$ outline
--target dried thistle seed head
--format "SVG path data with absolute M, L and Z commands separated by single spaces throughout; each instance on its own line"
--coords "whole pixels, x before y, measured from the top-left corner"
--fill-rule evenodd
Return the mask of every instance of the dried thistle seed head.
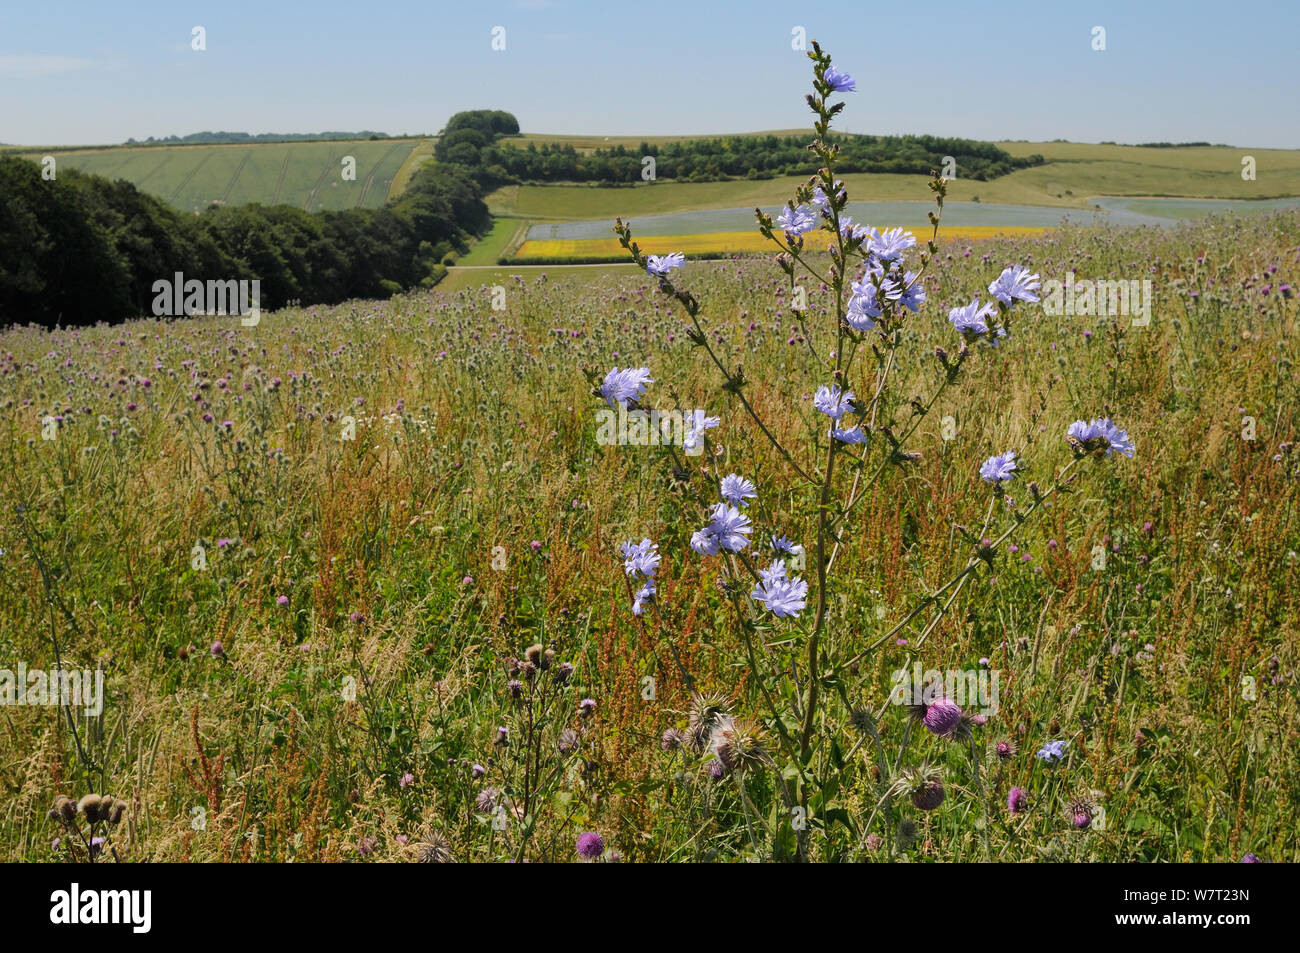
M 97 794 L 92 793 L 86 795 L 81 798 L 77 805 L 78 811 L 85 815 L 86 819 L 93 823 L 99 821 L 101 797 Z
M 419 863 L 456 863 L 450 843 L 444 836 L 434 833 L 427 840 L 419 845 L 417 855 Z
M 743 771 L 764 766 L 772 761 L 765 748 L 759 727 L 751 722 L 738 720 L 728 714 L 718 718 L 712 733 L 709 744 L 718 760 L 730 771 Z
M 61 819 L 70 823 L 75 819 L 78 809 L 77 804 L 71 798 L 61 794 L 56 800 L 54 806 L 54 812 L 57 812 L 55 819 Z
M 530 646 L 526 649 L 525 656 L 526 660 L 534 665 L 538 665 L 544 651 L 544 647 L 539 643 Z
M 580 737 L 577 732 L 572 729 L 566 729 L 561 732 L 557 743 L 557 747 L 560 753 L 566 755 L 577 751 L 580 743 Z
M 110 824 L 114 826 L 120 824 L 124 816 L 126 806 L 125 802 L 117 801 L 114 806 L 111 814 L 108 819 Z
M 548 670 L 552 664 L 556 654 L 553 649 L 547 648 L 542 654 L 537 664 L 542 671 Z
M 729 701 L 726 696 L 715 692 L 701 693 L 697 692 L 692 694 L 692 700 L 689 715 L 689 722 L 693 741 L 697 735 L 702 736 L 705 742 L 721 716 L 726 715 Z M 699 746 L 703 746 L 703 740 Z

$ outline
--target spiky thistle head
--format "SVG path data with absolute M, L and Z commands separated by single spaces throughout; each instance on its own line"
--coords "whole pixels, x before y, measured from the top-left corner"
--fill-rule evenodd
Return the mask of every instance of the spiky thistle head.
M 902 770 L 891 787 L 892 793 L 896 795 L 908 795 L 919 810 L 930 811 L 939 807 L 943 802 L 945 795 L 940 770 L 926 762 L 917 767 Z
M 874 719 L 870 713 L 864 708 L 855 708 L 850 715 L 850 724 L 858 731 L 864 734 L 871 732 L 874 726 Z
M 917 826 L 915 822 L 909 818 L 904 818 L 900 823 L 897 830 L 897 845 L 900 850 L 906 850 L 916 841 L 918 834 Z
M 693 693 L 689 714 L 689 739 L 693 747 L 701 751 L 705 748 L 719 719 L 726 715 L 730 701 L 726 696 L 716 692 L 702 693 Z
M 1089 801 L 1085 799 L 1076 799 L 1069 803 L 1066 813 L 1073 827 L 1079 830 L 1085 830 L 1090 827 L 1096 814 L 1096 807 Z
M 455 859 L 452 853 L 451 843 L 439 833 L 432 833 L 418 848 L 417 855 L 419 863 L 455 863 Z
M 717 719 L 708 744 L 717 758 L 729 771 L 743 771 L 771 764 L 771 758 L 765 748 L 760 730 L 756 724 L 748 721 L 738 720 L 729 715 L 722 715 Z

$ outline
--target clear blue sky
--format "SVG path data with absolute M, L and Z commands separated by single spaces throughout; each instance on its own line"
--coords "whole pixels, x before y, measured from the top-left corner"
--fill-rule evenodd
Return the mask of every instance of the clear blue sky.
M 855 132 L 957 135 L 985 139 L 1160 141 L 1207 141 L 1257 147 L 1300 147 L 1300 84 L 1296 72 L 1300 3 L 1289 0 L 1229 4 L 1182 0 L 983 2 L 978 0 L 815 3 L 602 0 L 362 3 L 355 0 L 143 2 L 5 2 L 0 9 L 0 142 L 29 144 L 103 143 L 208 130 L 299 132 L 374 129 L 395 134 L 436 132 L 455 110 L 498 107 L 515 113 L 525 131 L 623 135 L 752 131 L 805 126 L 809 60 L 791 49 L 792 27 L 803 26 L 859 81 L 840 128 Z M 207 51 L 191 50 L 191 28 L 205 27 Z M 1106 51 L 1091 50 L 1093 26 L 1106 28 Z M 506 50 L 491 50 L 491 30 L 505 27 Z

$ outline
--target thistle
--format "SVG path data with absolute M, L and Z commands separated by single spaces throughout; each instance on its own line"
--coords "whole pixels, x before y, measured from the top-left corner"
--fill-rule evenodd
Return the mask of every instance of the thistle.
M 761 733 L 756 725 L 747 721 L 740 721 L 729 715 L 722 715 L 717 721 L 710 736 L 709 746 L 717 758 L 728 771 L 742 772 L 770 764 L 771 758 L 763 744 Z
M 891 787 L 891 791 L 895 796 L 908 795 L 914 806 L 923 811 L 935 810 L 943 803 L 945 796 L 941 771 L 937 768 L 923 762 L 920 766 L 903 769 Z

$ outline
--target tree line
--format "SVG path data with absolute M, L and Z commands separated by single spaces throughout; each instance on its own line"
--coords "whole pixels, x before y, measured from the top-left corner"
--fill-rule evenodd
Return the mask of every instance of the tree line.
M 295 300 L 302 304 L 335 303 L 351 298 L 380 298 L 414 287 L 432 287 L 446 274 L 445 257 L 467 248 L 470 237 L 485 232 L 491 220 L 473 172 L 453 164 L 425 163 L 401 195 L 380 208 L 308 213 L 288 205 L 213 206 L 198 216 L 182 213 L 125 181 L 65 169 L 46 179 L 41 164 L 14 156 L 0 156 L 0 326 L 25 322 L 67 326 L 119 320 L 151 313 L 154 282 L 180 273 L 199 280 L 259 279 L 262 308 L 277 308 Z
M 812 175 L 818 166 L 803 136 L 738 136 L 654 144 L 643 142 L 634 151 L 622 145 L 584 153 L 567 144 L 517 145 L 501 139 L 510 132 L 498 132 L 480 122 L 447 129 L 437 146 L 438 160 L 467 167 L 486 188 L 508 183 L 570 181 L 616 185 L 642 181 L 646 156 L 654 158 L 654 178 L 691 181 L 714 181 L 738 178 L 762 179 L 783 175 Z M 924 135 L 892 136 L 840 135 L 832 139 L 841 148 L 837 168 L 847 173 L 900 173 L 925 174 L 945 168 L 945 158 L 952 157 L 959 177 L 982 181 L 1046 162 L 1040 154 L 1017 158 L 990 142 Z

